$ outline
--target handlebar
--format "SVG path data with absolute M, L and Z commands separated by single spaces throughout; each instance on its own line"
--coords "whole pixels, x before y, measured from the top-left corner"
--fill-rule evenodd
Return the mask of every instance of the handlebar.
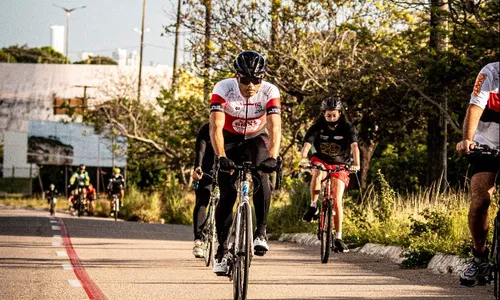
M 500 149 L 494 148 L 493 148 L 488 145 L 477 143 L 475 143 L 475 147 L 464 154 L 469 157 L 478 156 L 491 156 L 496 157 L 500 156 Z
M 344 165 L 344 167 L 339 166 L 341 165 L 336 165 L 336 168 L 334 169 L 327 169 L 323 166 L 325 165 L 317 164 L 309 164 L 305 166 L 299 166 L 300 168 L 305 169 L 315 169 L 328 172 L 329 173 L 344 171 L 349 171 L 349 165 Z

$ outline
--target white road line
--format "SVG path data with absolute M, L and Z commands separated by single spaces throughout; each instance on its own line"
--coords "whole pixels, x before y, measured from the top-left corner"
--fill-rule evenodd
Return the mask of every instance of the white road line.
M 79 280 L 70 280 L 72 279 L 68 280 L 69 284 L 74 287 L 82 287 L 82 286 Z
M 60 247 L 61 245 L 61 243 L 59 242 L 52 242 L 52 246 L 55 247 Z
M 73 270 L 73 268 L 71 264 L 63 264 L 62 267 L 64 270 Z
M 53 225 L 51 226 L 52 230 L 60 230 L 60 226 L 57 226 Z
M 61 235 L 54 235 L 53 238 L 57 239 L 61 239 L 62 238 Z
M 50 220 L 50 223 L 57 223 L 57 221 L 55 220 Z
M 67 253 L 65 252 L 67 251 L 56 251 L 57 256 L 60 257 L 68 257 Z

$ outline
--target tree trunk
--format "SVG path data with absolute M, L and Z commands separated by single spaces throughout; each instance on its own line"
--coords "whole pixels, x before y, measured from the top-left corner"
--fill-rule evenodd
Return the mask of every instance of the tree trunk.
M 210 50 L 211 42 L 211 22 L 212 16 L 211 18 L 212 11 L 211 0 L 204 0 L 204 5 L 206 10 L 205 13 L 205 26 L 204 61 L 204 97 L 205 103 L 209 103 L 211 90 L 210 89 L 210 66 L 211 48 Z
M 427 183 L 428 186 L 437 181 L 444 175 L 446 180 L 447 159 L 446 142 L 447 144 L 446 127 L 446 119 L 440 114 L 433 114 L 428 118 L 427 125 Z M 435 54 L 437 59 L 442 52 L 446 50 L 447 44 L 447 24 L 446 13 L 448 6 L 441 0 L 431 0 L 431 18 L 430 22 L 431 30 L 429 45 L 431 49 L 431 54 Z M 445 107 L 446 103 L 442 87 L 438 83 L 443 79 L 438 77 L 440 72 L 438 63 L 430 65 L 429 72 L 429 95 L 437 102 Z
M 362 142 L 359 145 L 361 165 L 360 176 L 360 186 L 362 189 L 366 189 L 367 185 L 367 178 L 370 165 L 371 159 L 374 153 L 379 142 L 377 141 L 370 141 L 367 143 Z

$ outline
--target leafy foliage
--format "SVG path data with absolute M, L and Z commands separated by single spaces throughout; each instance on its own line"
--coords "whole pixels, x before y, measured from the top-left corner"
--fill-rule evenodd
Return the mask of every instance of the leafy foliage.
M 2 48 L 3 55 L 0 55 L 5 58 L 7 54 L 15 59 L 10 61 L 12 63 L 16 62 L 19 63 L 41 63 L 60 64 L 64 64 L 68 62 L 68 59 L 62 54 L 58 52 L 51 47 L 50 46 L 30 48 L 26 45 L 21 46 L 16 45 L 5 48 Z
M 74 64 L 82 64 L 101 65 L 118 65 L 118 63 L 109 57 L 103 56 L 93 56 L 85 60 L 74 62 Z

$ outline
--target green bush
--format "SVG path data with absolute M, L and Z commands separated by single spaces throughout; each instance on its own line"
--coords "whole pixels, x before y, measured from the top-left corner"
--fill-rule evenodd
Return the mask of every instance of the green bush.
M 160 222 L 161 216 L 161 209 L 160 194 L 156 192 L 145 193 L 140 191 L 134 186 L 130 186 L 125 195 L 124 204 L 120 210 L 120 215 L 124 217 L 125 219 L 130 220 L 145 222 Z
M 166 223 L 175 224 L 182 224 L 187 225 L 192 224 L 192 214 L 195 202 L 193 193 L 188 193 L 183 190 L 181 185 L 177 183 L 176 177 L 169 176 L 163 187 L 162 194 L 163 204 L 162 217 L 165 219 Z
M 315 232 L 317 225 L 301 222 L 302 216 L 307 208 L 310 204 L 310 198 L 309 185 L 299 180 L 295 179 L 290 181 L 288 184 L 289 188 L 283 192 L 277 192 L 272 196 L 270 212 L 269 213 L 267 231 L 277 238 L 281 233 L 304 232 Z
M 379 169 L 377 173 L 378 178 L 377 182 L 379 183 L 379 189 L 378 196 L 376 200 L 376 203 L 372 206 L 377 217 L 381 222 L 388 221 L 391 217 L 393 212 L 396 195 L 395 191 L 391 187 L 386 180 L 384 176 Z

